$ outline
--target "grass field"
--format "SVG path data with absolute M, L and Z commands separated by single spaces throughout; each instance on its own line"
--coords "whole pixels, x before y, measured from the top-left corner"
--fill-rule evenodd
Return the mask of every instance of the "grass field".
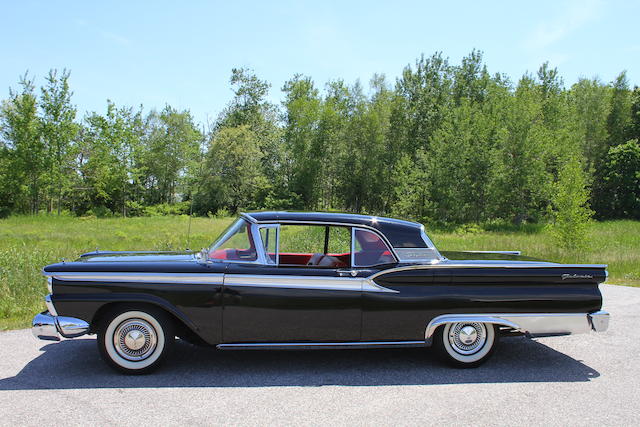
M 27 327 L 33 315 L 44 308 L 43 298 L 46 293 L 46 282 L 41 273 L 42 266 L 65 259 L 72 260 L 82 253 L 99 248 L 105 250 L 160 250 L 183 249 L 187 247 L 188 217 L 161 217 L 111 218 L 106 219 L 44 216 L 14 217 L 0 221 L 0 330 Z M 520 250 L 526 255 L 566 263 L 609 263 L 609 283 L 640 286 L 640 222 L 626 221 L 594 223 L 590 228 L 590 248 L 582 252 L 570 252 L 559 250 L 548 233 L 541 227 L 531 226 L 508 230 L 461 232 L 430 231 L 429 235 L 440 250 Z M 210 244 L 233 219 L 192 218 L 189 248 L 199 249 Z

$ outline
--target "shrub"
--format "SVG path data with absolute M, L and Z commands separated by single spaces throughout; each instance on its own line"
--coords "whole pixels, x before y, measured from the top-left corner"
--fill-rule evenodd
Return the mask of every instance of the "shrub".
M 589 195 L 583 170 L 580 163 L 577 159 L 573 158 L 561 168 L 557 181 L 554 186 L 554 193 L 552 197 L 552 209 L 551 214 L 553 222 L 550 226 L 550 232 L 561 247 L 571 249 L 581 249 L 586 245 L 587 239 L 586 229 L 593 213 L 588 204 Z

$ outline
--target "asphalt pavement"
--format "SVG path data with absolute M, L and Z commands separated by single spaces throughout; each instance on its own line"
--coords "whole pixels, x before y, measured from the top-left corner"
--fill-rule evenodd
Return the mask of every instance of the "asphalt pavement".
M 520 337 L 502 339 L 493 359 L 478 369 L 458 370 L 441 365 L 426 349 L 284 351 L 219 351 L 178 342 L 172 359 L 155 373 L 147 376 L 127 376 L 115 373 L 100 360 L 94 338 L 82 338 L 52 343 L 36 340 L 28 329 L 0 333 L 0 425 L 203 425 L 222 424 L 245 425 L 513 425 L 640 425 L 640 288 L 604 285 L 602 289 L 605 301 L 604 307 L 612 316 L 608 332 L 532 340 Z

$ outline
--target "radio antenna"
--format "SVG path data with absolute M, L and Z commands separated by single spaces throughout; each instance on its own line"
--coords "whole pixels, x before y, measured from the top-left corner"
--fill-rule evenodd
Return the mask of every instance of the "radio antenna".
M 205 130 L 205 126 L 203 123 L 202 139 L 201 146 L 199 149 L 200 158 L 198 175 L 196 179 L 199 185 L 199 180 L 202 176 L 202 172 L 204 159 L 204 151 L 206 144 L 207 135 Z M 190 239 L 191 225 L 193 214 L 193 201 L 194 199 L 193 186 L 190 186 L 190 204 L 187 235 L 186 244 L 186 250 L 190 250 Z

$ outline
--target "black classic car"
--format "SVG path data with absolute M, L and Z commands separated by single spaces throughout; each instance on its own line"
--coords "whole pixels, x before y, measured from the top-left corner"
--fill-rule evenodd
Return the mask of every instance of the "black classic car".
M 227 350 L 246 349 L 329 349 L 416 347 L 433 346 L 440 357 L 458 367 L 476 367 L 490 357 L 501 335 L 553 336 L 607 330 L 609 314 L 601 310 L 602 298 L 598 285 L 606 280 L 606 265 L 565 265 L 523 257 L 517 252 L 439 252 L 418 223 L 380 217 L 332 213 L 259 212 L 242 214 L 211 247 L 198 252 L 90 252 L 75 261 L 47 265 L 42 272 L 48 279 L 50 294 L 45 297 L 48 310 L 34 317 L 33 332 L 36 337 L 52 341 L 96 333 L 99 350 L 106 363 L 125 373 L 144 373 L 153 370 L 166 358 L 176 338 Z

